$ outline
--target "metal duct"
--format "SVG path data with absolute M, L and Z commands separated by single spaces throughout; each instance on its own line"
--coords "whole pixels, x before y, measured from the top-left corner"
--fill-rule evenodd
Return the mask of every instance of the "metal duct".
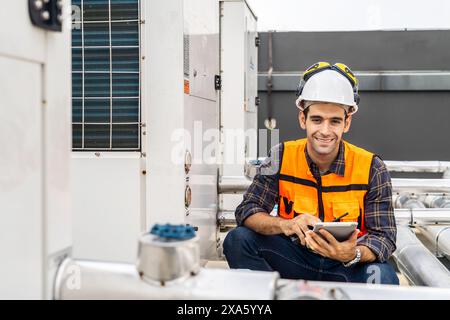
M 420 228 L 421 232 L 431 243 L 434 247 L 435 255 L 438 257 L 446 256 L 445 257 L 450 260 L 450 226 L 433 226 L 421 226 Z
M 439 261 L 417 238 L 412 230 L 408 227 L 400 224 L 397 228 L 397 249 L 393 255 L 399 269 L 405 275 L 409 281 L 415 285 L 423 286 L 440 287 L 450 288 L 450 271 L 443 265 Z

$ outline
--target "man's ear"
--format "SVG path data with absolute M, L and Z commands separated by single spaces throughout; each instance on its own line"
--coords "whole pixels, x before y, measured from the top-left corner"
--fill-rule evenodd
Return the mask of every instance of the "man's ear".
M 346 133 L 349 131 L 352 119 L 352 115 L 349 115 L 345 120 L 345 126 L 343 132 Z
M 300 127 L 304 130 L 306 130 L 306 118 L 304 112 L 300 111 L 299 115 L 298 119 L 299 118 Z

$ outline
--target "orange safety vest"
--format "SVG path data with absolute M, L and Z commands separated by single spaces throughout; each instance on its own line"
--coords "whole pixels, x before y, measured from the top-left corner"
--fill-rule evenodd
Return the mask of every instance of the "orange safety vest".
M 299 140 L 285 142 L 283 152 L 279 178 L 279 192 L 278 215 L 286 219 L 291 219 L 301 214 L 306 213 L 317 216 L 324 222 L 331 221 L 345 213 L 350 213 L 339 221 L 346 222 L 358 222 L 360 232 L 359 236 L 363 236 L 366 232 L 364 221 L 364 198 L 369 188 L 369 178 L 372 161 L 374 154 L 344 141 L 345 173 L 343 177 L 333 173 L 321 176 L 321 181 L 316 181 L 308 166 L 305 153 L 306 139 Z

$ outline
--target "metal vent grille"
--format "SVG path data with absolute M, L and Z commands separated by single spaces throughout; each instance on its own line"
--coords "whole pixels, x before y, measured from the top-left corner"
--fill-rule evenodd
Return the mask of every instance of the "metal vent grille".
M 140 51 L 139 0 L 78 0 L 72 2 L 72 8 L 76 8 L 75 12 L 80 12 L 80 16 L 72 21 L 72 115 L 73 137 L 72 144 L 73 150 L 141 150 L 140 132 L 141 115 L 140 108 Z

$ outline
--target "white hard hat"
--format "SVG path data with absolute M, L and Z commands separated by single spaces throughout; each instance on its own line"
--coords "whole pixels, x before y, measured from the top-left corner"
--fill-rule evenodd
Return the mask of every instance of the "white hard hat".
M 332 103 L 353 107 L 349 113 L 352 114 L 358 110 L 357 99 L 354 88 L 348 79 L 340 73 L 332 69 L 328 69 L 316 73 L 309 78 L 302 86 L 301 92 L 296 101 L 296 106 L 301 110 L 303 110 L 303 106 L 302 101 L 316 101 Z

